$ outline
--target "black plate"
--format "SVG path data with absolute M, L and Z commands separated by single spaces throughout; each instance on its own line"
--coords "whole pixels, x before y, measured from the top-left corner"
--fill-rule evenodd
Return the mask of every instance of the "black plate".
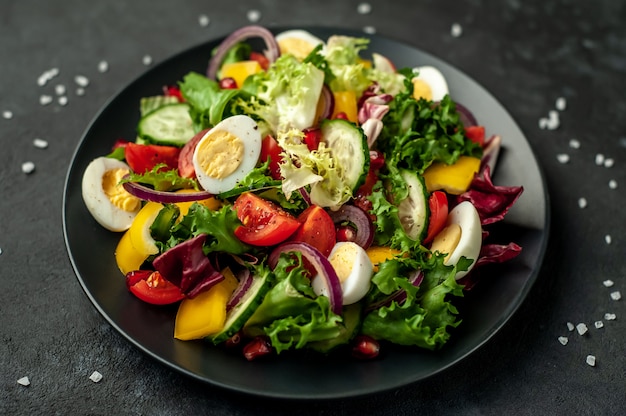
M 155 66 L 125 88 L 106 105 L 89 126 L 79 144 L 68 172 L 64 197 L 64 232 L 68 253 L 79 281 L 90 300 L 109 323 L 140 350 L 169 367 L 196 379 L 236 391 L 271 397 L 296 398 L 339 398 L 383 391 L 418 381 L 441 371 L 467 357 L 498 331 L 517 309 L 528 293 L 538 274 L 548 238 L 548 198 L 541 170 L 525 137 L 507 111 L 482 87 L 461 72 L 435 57 L 402 43 L 380 36 L 371 36 L 371 43 L 367 53 L 378 52 L 390 58 L 399 68 L 430 64 L 440 69 L 448 81 L 452 97 L 472 110 L 479 122 L 487 127 L 487 134 L 501 134 L 505 148 L 501 155 L 494 181 L 500 185 L 523 185 L 525 191 L 504 222 L 498 225 L 498 234 L 524 248 L 522 254 L 512 262 L 493 270 L 499 277 L 476 287 L 462 302 L 463 322 L 444 349 L 437 352 L 392 347 L 386 350 L 381 359 L 369 362 L 359 362 L 332 357 L 288 355 L 269 361 L 248 362 L 237 354 L 229 353 L 201 342 L 184 342 L 173 339 L 175 308 L 150 307 L 129 294 L 115 262 L 114 251 L 120 235 L 106 231 L 93 220 L 83 203 L 81 195 L 81 177 L 91 159 L 107 154 L 117 137 L 133 138 L 139 116 L 138 108 L 141 97 L 159 94 L 163 85 L 175 83 L 191 70 L 204 73 L 211 51 L 221 39 L 194 47 Z M 333 34 L 365 36 L 361 33 L 324 28 L 309 28 L 311 32 L 323 39 Z

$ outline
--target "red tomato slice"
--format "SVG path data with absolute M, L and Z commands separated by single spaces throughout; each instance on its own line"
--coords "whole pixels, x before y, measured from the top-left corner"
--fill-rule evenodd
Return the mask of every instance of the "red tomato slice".
M 142 174 L 152 169 L 157 165 L 162 163 L 166 164 L 169 169 L 176 169 L 178 166 L 178 159 L 181 149 L 173 146 L 151 145 L 147 145 L 132 143 L 128 143 L 125 148 L 125 155 L 126 161 L 130 167 L 135 173 Z
M 318 128 L 308 128 L 303 131 L 304 135 L 304 141 L 310 151 L 317 150 L 319 146 L 321 139 L 321 130 Z
M 262 141 L 262 145 L 261 150 L 260 159 L 264 164 L 269 158 L 270 160 L 269 166 L 270 176 L 277 180 L 281 179 L 279 164 L 282 159 L 281 154 L 282 150 L 275 139 L 271 135 L 267 135 Z
M 300 225 L 297 219 L 273 203 L 248 192 L 240 195 L 234 203 L 234 208 L 240 221 L 243 225 L 235 229 L 235 236 L 245 243 L 257 246 L 272 246 L 284 241 L 292 235 Z
M 441 191 L 434 191 L 431 195 L 428 202 L 429 202 L 430 215 L 427 233 L 427 237 L 425 238 L 424 243 L 428 243 L 444 228 L 448 214 L 448 201 L 445 192 Z
M 199 142 L 210 129 L 205 129 L 196 134 L 191 140 L 184 145 L 180 152 L 178 159 L 178 171 L 180 176 L 186 178 L 196 178 L 195 169 L 193 163 L 193 155 L 196 147 Z
M 335 225 L 329 214 L 322 208 L 315 205 L 311 205 L 300 214 L 297 219 L 302 224 L 289 239 L 291 241 L 305 242 L 318 249 L 325 256 L 329 255 L 336 242 L 336 234 Z
M 186 296 L 181 292 L 180 288 L 163 278 L 161 274 L 157 271 L 141 270 L 137 270 L 127 274 L 126 279 L 127 286 L 132 294 L 141 300 L 148 303 L 156 305 L 165 305 L 174 303 L 182 300 Z
M 473 142 L 483 146 L 485 138 L 485 130 L 484 126 L 470 126 L 465 128 L 465 136 Z
M 260 53 L 254 51 L 250 53 L 250 55 L 249 59 L 252 60 L 257 61 L 263 70 L 267 70 L 269 68 L 270 64 L 268 58 L 264 55 Z

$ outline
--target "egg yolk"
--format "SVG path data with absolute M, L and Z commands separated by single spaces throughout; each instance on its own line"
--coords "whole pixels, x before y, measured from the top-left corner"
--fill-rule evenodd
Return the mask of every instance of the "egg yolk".
M 414 78 L 412 81 L 414 89 L 413 92 L 413 96 L 417 101 L 421 98 L 428 100 L 432 100 L 432 91 L 430 87 L 427 83 L 422 80 L 418 78 Z
M 129 174 L 128 170 L 119 168 L 115 169 L 107 170 L 102 177 L 102 187 L 105 194 L 114 206 L 124 211 L 131 212 L 138 210 L 142 201 L 126 191 L 123 186 L 119 183 L 125 174 Z
M 349 277 L 354 265 L 355 254 L 349 244 L 345 244 L 337 248 L 329 259 L 329 261 L 335 270 L 338 278 L 342 283 Z
M 198 156 L 198 163 L 204 173 L 208 176 L 215 179 L 224 179 L 234 172 L 240 165 L 243 161 L 244 147 L 242 140 L 236 136 L 226 131 L 216 131 L 200 142 L 196 151 Z
M 433 253 L 437 251 L 444 254 L 450 254 L 454 252 L 460 241 L 462 232 L 461 227 L 457 224 L 450 224 L 437 234 L 433 241 L 430 249 Z M 448 257 L 444 260 L 444 264 L 447 264 L 447 261 L 450 256 L 446 256 Z
M 297 59 L 302 60 L 308 56 L 315 46 L 309 42 L 305 40 L 293 37 L 295 38 L 288 38 L 282 39 L 278 42 L 281 54 L 290 54 L 294 55 Z

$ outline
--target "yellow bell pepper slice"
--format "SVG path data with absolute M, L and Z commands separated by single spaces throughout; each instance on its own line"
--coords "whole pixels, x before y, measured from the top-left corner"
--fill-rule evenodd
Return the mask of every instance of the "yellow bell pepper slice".
M 229 78 L 233 78 L 236 83 L 238 88 L 241 88 L 246 78 L 251 75 L 255 74 L 262 71 L 262 68 L 259 62 L 254 60 L 247 61 L 242 61 L 231 63 L 227 63 L 222 66 L 220 72 L 220 79 Z
M 129 231 L 126 231 L 122 236 L 115 250 L 115 257 L 117 265 L 120 271 L 125 275 L 131 271 L 138 270 L 147 258 L 148 256 L 136 250 L 132 243 Z
M 185 340 L 200 339 L 216 333 L 223 329 L 226 318 L 226 307 L 227 303 L 238 284 L 238 280 L 229 269 L 224 269 L 222 273 L 225 279 L 212 287 L 193 298 L 188 298 L 183 300 L 180 305 L 175 319 L 174 338 L 181 340 Z
M 211 197 L 206 199 L 197 201 L 181 202 L 177 202 L 175 205 L 179 208 L 180 216 L 181 218 L 187 214 L 191 206 L 196 202 L 205 206 L 211 210 L 215 210 L 220 209 L 221 205 L 220 201 L 213 197 Z M 201 192 L 194 189 L 182 189 L 175 192 L 178 193 L 192 193 Z
M 371 246 L 365 251 L 374 267 L 374 272 L 378 271 L 379 264 L 398 256 L 403 253 L 399 250 L 384 246 Z
M 460 156 L 458 160 L 453 164 L 449 165 L 439 162 L 434 163 L 426 169 L 423 175 L 428 192 L 432 192 L 438 190 L 443 190 L 449 194 L 458 195 L 466 191 L 469 187 L 475 175 L 478 171 L 480 167 L 480 159 L 467 156 Z
M 356 95 L 354 91 L 340 91 L 336 92 L 333 92 L 334 100 L 334 108 L 332 118 L 336 118 L 337 114 L 344 113 L 348 120 L 354 123 L 358 123 L 357 103 L 357 99 Z

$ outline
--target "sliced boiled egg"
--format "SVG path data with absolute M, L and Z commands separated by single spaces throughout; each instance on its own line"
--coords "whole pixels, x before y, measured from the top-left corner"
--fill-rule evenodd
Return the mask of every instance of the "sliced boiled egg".
M 444 260 L 444 264 L 449 265 L 456 265 L 462 256 L 473 261 L 467 271 L 458 272 L 455 277 L 457 281 L 464 276 L 473 268 L 480 253 L 482 242 L 482 229 L 480 219 L 477 210 L 471 202 L 467 201 L 463 201 L 451 210 L 446 221 L 446 225 L 442 231 L 435 236 L 430 249 L 432 253 L 437 252 L 447 254 Z
M 448 85 L 444 76 L 437 68 L 430 66 L 423 66 L 413 69 L 417 74 L 412 80 L 413 86 L 414 88 L 413 95 L 415 99 L 423 98 L 429 100 L 437 102 L 443 99 L 445 95 L 449 93 Z
M 261 148 L 261 135 L 257 123 L 250 117 L 243 115 L 235 115 L 223 120 L 206 133 L 198 143 L 193 154 L 193 163 L 196 176 L 202 188 L 213 194 L 219 194 L 233 189 L 256 165 L 260 156 Z
M 141 200 L 128 193 L 120 183 L 123 176 L 129 173 L 130 169 L 127 164 L 119 160 L 105 157 L 100 157 L 93 160 L 86 168 L 82 180 L 82 197 L 87 208 L 96 221 L 105 228 L 111 231 L 120 232 L 129 229 L 134 219 L 141 207 Z
M 297 59 L 302 60 L 317 46 L 324 43 L 323 41 L 305 30 L 288 30 L 276 35 L 275 38 L 279 46 L 281 54 L 290 54 L 296 57 Z
M 338 242 L 333 248 L 328 258 L 336 273 L 341 284 L 343 304 L 347 305 L 355 303 L 362 299 L 366 295 L 370 288 L 373 271 L 373 265 L 365 250 L 360 246 L 353 242 Z M 321 294 L 322 284 L 321 279 L 313 279 L 312 286 L 316 293 Z

